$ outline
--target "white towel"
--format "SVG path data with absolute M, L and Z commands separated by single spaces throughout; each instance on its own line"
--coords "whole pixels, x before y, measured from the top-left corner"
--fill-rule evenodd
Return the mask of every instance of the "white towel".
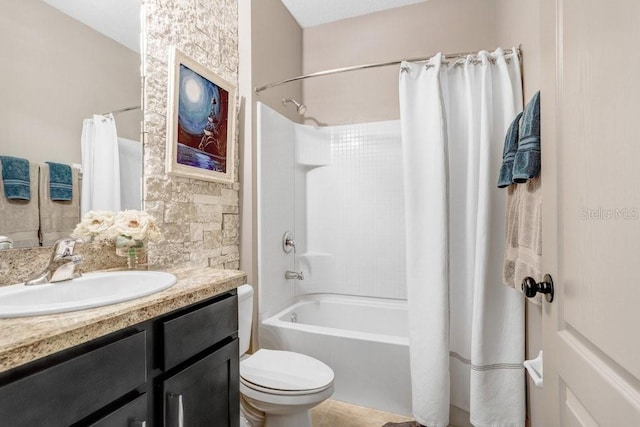
M 542 196 L 540 186 L 540 178 L 532 178 L 527 183 L 519 184 L 514 184 L 508 187 L 506 213 L 505 256 L 503 270 L 503 280 L 505 284 L 521 291 L 521 284 L 523 279 L 528 276 L 533 277 L 539 283 L 542 279 L 541 265 L 542 257 L 541 230 L 542 208 Z M 529 299 L 532 303 L 541 304 L 541 294 L 537 294 L 534 298 Z
M 39 188 L 40 212 L 40 223 L 42 242 L 43 246 L 48 246 L 53 244 L 56 240 L 70 235 L 80 220 L 79 172 L 76 168 L 72 168 L 72 201 L 51 201 L 49 194 L 49 165 L 45 164 L 40 164 L 40 184 Z
M 13 248 L 19 248 L 39 246 L 38 230 L 39 226 L 39 203 L 37 194 L 38 186 L 38 178 L 39 168 L 37 164 L 30 163 L 30 181 L 31 197 L 29 201 L 21 200 L 9 200 L 4 195 L 4 186 L 1 178 L 0 181 L 0 235 L 9 236 L 13 241 Z M 0 164 L 0 177 L 2 167 Z

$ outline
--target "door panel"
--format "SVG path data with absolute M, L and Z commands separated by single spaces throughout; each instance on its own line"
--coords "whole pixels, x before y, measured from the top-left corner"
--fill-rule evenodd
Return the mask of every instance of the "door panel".
M 546 426 L 607 426 L 640 425 L 640 342 L 635 331 L 640 320 L 640 280 L 635 267 L 640 259 L 640 189 L 638 171 L 640 147 L 637 125 L 640 115 L 640 55 L 634 54 L 640 35 L 640 2 L 633 0 L 543 0 L 541 36 L 543 55 L 542 121 L 543 193 L 543 266 L 555 279 L 557 300 L 543 307 L 543 345 L 545 352 L 545 414 L 532 414 L 544 417 Z
M 640 1 L 626 1 L 564 0 L 560 25 L 562 49 L 561 108 L 561 182 L 560 238 L 564 248 L 560 254 L 563 264 L 564 321 L 635 376 L 640 376 L 640 342 L 630 343 L 615 333 L 622 325 L 630 325 L 638 320 L 633 306 L 640 300 L 637 270 L 631 267 L 640 251 L 640 225 L 639 221 L 640 195 L 637 172 L 640 147 L 636 125 L 639 110 L 640 86 L 636 81 L 640 64 L 640 56 L 626 54 L 635 50 L 640 36 Z
M 597 423 L 591 416 L 588 411 L 575 395 L 571 391 L 570 389 L 566 388 L 566 384 L 562 383 L 561 386 L 561 395 L 565 397 L 563 399 L 565 406 L 563 409 L 562 420 L 563 420 L 562 425 L 569 427 L 597 427 Z

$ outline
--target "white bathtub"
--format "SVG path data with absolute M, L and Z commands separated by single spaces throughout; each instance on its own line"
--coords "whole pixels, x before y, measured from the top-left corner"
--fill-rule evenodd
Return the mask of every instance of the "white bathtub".
M 315 357 L 330 366 L 335 371 L 335 390 L 334 399 L 404 415 L 411 416 L 411 388 L 410 384 L 407 307 L 406 301 L 374 298 L 321 294 L 304 296 L 293 305 L 262 322 L 260 330 L 260 346 L 266 348 L 294 351 Z

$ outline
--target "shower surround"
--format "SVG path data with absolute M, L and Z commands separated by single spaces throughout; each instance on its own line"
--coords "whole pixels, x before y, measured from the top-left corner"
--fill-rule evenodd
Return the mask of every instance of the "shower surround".
M 354 369 L 353 358 L 362 359 L 374 345 L 377 360 L 395 361 L 381 365 L 361 366 L 356 378 L 371 377 L 384 370 L 391 376 L 396 367 L 400 378 L 408 378 L 408 359 L 406 311 L 399 311 L 402 320 L 394 334 L 401 342 L 382 344 L 370 334 L 356 334 L 348 339 L 357 350 L 344 350 L 344 331 L 349 331 L 348 317 L 358 317 L 360 312 L 372 313 L 371 318 L 384 323 L 385 311 L 377 311 L 386 304 L 406 304 L 402 161 L 399 121 L 391 121 L 337 126 L 315 127 L 294 123 L 268 107 L 258 104 L 258 211 L 259 314 L 261 346 L 292 350 L 310 354 L 330 365 L 336 373 L 336 384 L 346 385 L 336 389 L 336 397 L 345 401 L 409 415 L 410 397 L 391 388 L 366 386 L 366 381 L 355 387 L 347 373 Z M 332 330 L 322 334 L 322 342 L 318 341 L 317 332 L 304 327 L 296 328 L 296 343 L 307 343 L 305 348 L 292 348 L 288 330 L 273 323 L 276 314 L 308 299 L 311 293 L 319 305 L 335 294 L 363 297 L 338 319 L 331 319 L 333 310 L 318 310 L 320 323 L 332 322 Z M 286 231 L 293 232 L 297 250 L 286 254 L 282 249 L 282 236 Z M 302 272 L 305 280 L 288 280 L 283 276 L 286 270 Z M 393 407 L 385 407 L 383 402 L 394 402 Z M 379 328 L 372 322 L 368 328 Z
M 401 144 L 399 121 L 391 121 L 338 126 L 316 127 L 294 123 L 261 103 L 259 109 L 260 132 L 258 137 L 259 177 L 259 248 L 261 296 L 260 317 L 269 316 L 291 304 L 296 296 L 314 293 L 331 293 L 406 300 L 404 229 Z M 296 242 L 296 251 L 286 255 L 280 248 L 282 236 L 285 231 L 293 232 Z M 306 279 L 294 283 L 284 279 L 284 270 L 302 271 Z

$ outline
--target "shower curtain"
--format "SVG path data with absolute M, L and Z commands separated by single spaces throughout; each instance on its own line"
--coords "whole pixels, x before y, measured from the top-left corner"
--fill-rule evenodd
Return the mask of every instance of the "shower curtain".
M 117 131 L 113 115 L 110 114 L 106 116 L 95 115 L 90 119 L 84 119 L 81 140 L 81 149 L 83 173 L 81 203 L 81 211 L 82 215 L 91 210 L 121 211 L 120 174 L 120 170 Z
M 525 426 L 525 389 L 522 365 L 524 357 L 524 303 L 521 294 L 501 284 L 504 230 L 504 192 L 495 187 L 501 161 L 504 138 L 507 127 L 522 108 L 520 64 L 516 54 L 506 55 L 499 49 L 492 53 L 485 52 L 446 64 L 440 53 L 426 64 L 402 63 L 400 77 L 400 93 L 405 199 L 407 270 L 413 410 L 416 421 L 430 427 L 449 425 L 450 404 L 469 412 L 471 423 L 476 426 Z

